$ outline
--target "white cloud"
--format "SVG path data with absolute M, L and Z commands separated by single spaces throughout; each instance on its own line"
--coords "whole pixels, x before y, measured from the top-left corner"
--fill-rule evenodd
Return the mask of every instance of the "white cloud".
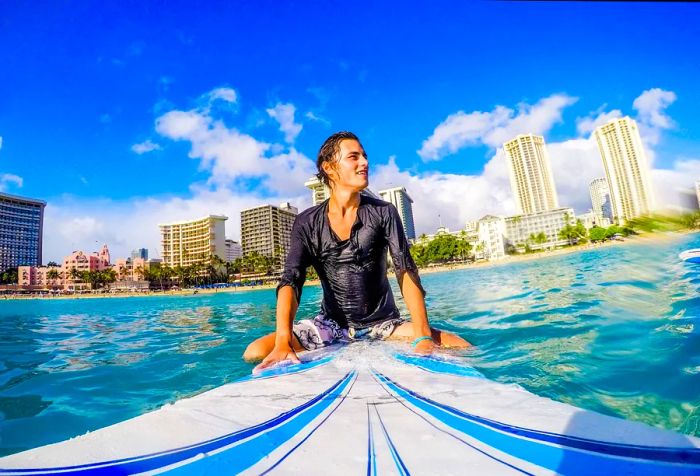
M 314 171 L 315 165 L 308 157 L 292 148 L 286 154 L 283 146 L 260 141 L 234 128 L 230 128 L 210 115 L 210 110 L 194 110 L 186 111 L 171 111 L 156 119 L 156 131 L 162 135 L 174 140 L 185 140 L 191 143 L 190 158 L 200 159 L 200 169 L 210 172 L 209 183 L 217 187 L 230 186 L 237 180 L 243 178 L 259 178 L 262 186 L 278 191 L 292 193 L 304 190 L 303 183 Z
M 640 96 L 635 99 L 633 103 L 633 107 L 637 112 L 637 119 L 641 136 L 645 144 L 650 163 L 654 163 L 655 155 L 652 147 L 660 142 L 662 131 L 675 127 L 673 120 L 665 113 L 665 109 L 671 105 L 676 100 L 676 96 L 675 92 L 663 90 L 659 88 L 653 88 L 643 92 Z
M 595 140 L 590 137 L 586 139 L 574 139 L 561 142 L 548 143 L 547 148 L 552 168 L 552 172 L 558 197 L 559 205 L 563 207 L 572 207 L 578 212 L 584 212 L 591 208 L 589 185 L 594 178 L 605 177 L 604 169 Z
M 486 165 L 481 175 L 469 175 L 447 174 L 436 172 L 420 174 L 415 174 L 399 169 L 393 157 L 389 159 L 389 164 L 376 166 L 371 172 L 370 189 L 377 191 L 387 187 L 404 186 L 414 201 L 413 208 L 417 233 L 433 233 L 441 223 L 453 230 L 464 228 L 466 220 L 478 219 L 487 214 L 512 214 L 515 210 L 504 157 L 499 152 Z
M 606 104 L 597 110 L 597 111 L 586 117 L 580 117 L 576 119 L 577 129 L 578 132 L 581 136 L 591 134 L 597 127 L 605 124 L 616 118 L 621 118 L 623 115 L 621 111 L 617 109 L 607 112 L 604 111 Z
M 296 109 L 294 105 L 289 103 L 285 104 L 279 103 L 273 108 L 270 108 L 266 110 L 269 116 L 276 120 L 280 124 L 280 129 L 285 135 L 285 142 L 292 144 L 301 131 L 303 126 L 294 122 L 294 117 Z
M 4 192 L 8 190 L 12 184 L 13 185 L 19 188 L 23 186 L 23 181 L 22 177 L 12 174 L 7 173 L 3 174 L 0 174 L 0 192 Z
M 330 126 L 330 121 L 322 117 L 317 115 L 311 111 L 308 111 L 304 116 L 308 119 L 315 122 L 319 122 L 328 127 Z
M 162 147 L 158 144 L 153 142 L 149 139 L 141 143 L 135 144 L 131 147 L 132 151 L 139 155 L 150 152 L 156 150 L 160 150 Z
M 467 146 L 485 145 L 496 148 L 517 135 L 531 133 L 542 135 L 549 131 L 555 124 L 561 122 L 563 109 L 578 100 L 565 94 L 554 94 L 537 102 L 534 106 L 522 102 L 518 107 L 518 111 L 502 106 L 497 106 L 490 112 L 475 111 L 470 113 L 459 111 L 447 117 L 442 123 L 437 126 L 430 137 L 424 141 L 418 153 L 424 161 L 437 160 L 454 153 Z
M 230 103 L 237 103 L 237 94 L 235 90 L 231 88 L 221 87 L 215 89 L 211 91 L 206 95 L 210 102 L 215 102 L 213 101 L 219 100 Z
M 661 129 L 668 129 L 673 127 L 674 123 L 670 117 L 665 113 L 665 109 L 675 102 L 677 98 L 675 92 L 663 90 L 659 88 L 653 88 L 643 92 L 640 96 L 635 99 L 633 103 L 633 108 L 638 111 L 638 116 L 641 122 L 649 126 Z

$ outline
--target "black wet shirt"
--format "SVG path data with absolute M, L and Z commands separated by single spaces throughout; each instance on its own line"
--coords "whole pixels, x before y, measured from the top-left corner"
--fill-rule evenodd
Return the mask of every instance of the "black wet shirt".
M 313 266 L 319 276 L 323 290 L 323 298 L 321 312 L 344 327 L 364 328 L 388 319 L 400 317 L 387 276 L 387 251 L 388 247 L 397 274 L 406 271 L 424 294 L 416 266 L 409 252 L 409 247 L 397 209 L 390 203 L 362 194 L 356 220 L 351 229 L 350 239 L 340 240 L 331 228 L 328 216 L 328 200 L 299 214 L 294 223 L 291 236 L 291 244 L 284 270 L 277 289 L 287 285 L 293 287 L 299 303 L 308 266 Z

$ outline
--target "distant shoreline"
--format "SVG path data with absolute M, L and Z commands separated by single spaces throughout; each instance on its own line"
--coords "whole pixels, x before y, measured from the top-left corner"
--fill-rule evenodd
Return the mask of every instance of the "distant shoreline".
M 499 261 L 482 261 L 470 263 L 449 264 L 418 269 L 421 275 L 469 269 L 485 268 L 543 259 L 585 251 L 609 247 L 672 241 L 700 231 L 694 230 L 681 232 L 649 233 L 628 237 L 623 241 L 614 241 L 610 240 L 597 244 L 588 243 L 584 245 L 567 247 L 549 251 L 518 255 L 509 255 Z M 24 295 L 5 295 L 0 300 L 14 300 L 18 301 L 31 300 L 61 300 L 115 298 L 160 297 L 169 296 L 207 296 L 222 293 L 236 293 L 276 289 L 277 283 L 262 285 L 212 289 L 190 289 L 163 291 L 164 292 L 150 291 L 142 293 L 88 294 L 48 296 Z M 317 286 L 321 284 L 318 280 L 305 281 L 305 286 Z

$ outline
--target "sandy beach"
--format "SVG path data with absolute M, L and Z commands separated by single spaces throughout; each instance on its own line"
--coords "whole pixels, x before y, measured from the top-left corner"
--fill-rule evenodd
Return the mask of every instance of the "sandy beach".
M 534 253 L 517 255 L 509 255 L 499 261 L 479 261 L 471 263 L 458 263 L 420 268 L 420 274 L 428 274 L 446 272 L 457 270 L 473 269 L 497 266 L 503 266 L 514 263 L 546 259 L 558 256 L 614 246 L 624 246 L 665 242 L 678 240 L 689 234 L 698 233 L 697 229 L 696 230 L 680 232 L 647 233 L 629 237 L 621 241 L 610 240 L 597 244 L 590 243 Z M 73 295 L 5 295 L 0 300 L 14 300 L 43 299 L 52 300 L 79 299 L 120 298 L 155 297 L 168 296 L 202 296 L 223 293 L 235 293 L 276 289 L 276 283 L 262 285 L 209 289 L 188 289 L 160 291 L 113 293 L 89 293 Z M 306 281 L 305 286 L 316 286 L 321 283 L 317 280 Z

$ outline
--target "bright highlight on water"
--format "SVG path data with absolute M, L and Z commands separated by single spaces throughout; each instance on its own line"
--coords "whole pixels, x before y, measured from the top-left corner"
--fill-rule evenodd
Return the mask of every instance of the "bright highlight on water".
M 635 244 L 604 248 L 542 260 L 424 276 L 431 321 L 476 343 L 476 348 L 458 357 L 492 380 L 519 385 L 540 396 L 700 437 L 700 358 L 697 351 L 700 346 L 696 325 L 700 308 L 700 268 L 677 259 L 681 251 L 700 246 L 698 235 L 652 244 Z M 0 429 L 3 455 L 72 437 L 143 413 L 179 399 L 248 375 L 251 367 L 239 358 L 248 341 L 273 329 L 275 295 L 271 290 L 187 297 L 22 301 L 0 303 Z M 312 315 L 318 308 L 320 288 L 306 288 L 299 316 Z

